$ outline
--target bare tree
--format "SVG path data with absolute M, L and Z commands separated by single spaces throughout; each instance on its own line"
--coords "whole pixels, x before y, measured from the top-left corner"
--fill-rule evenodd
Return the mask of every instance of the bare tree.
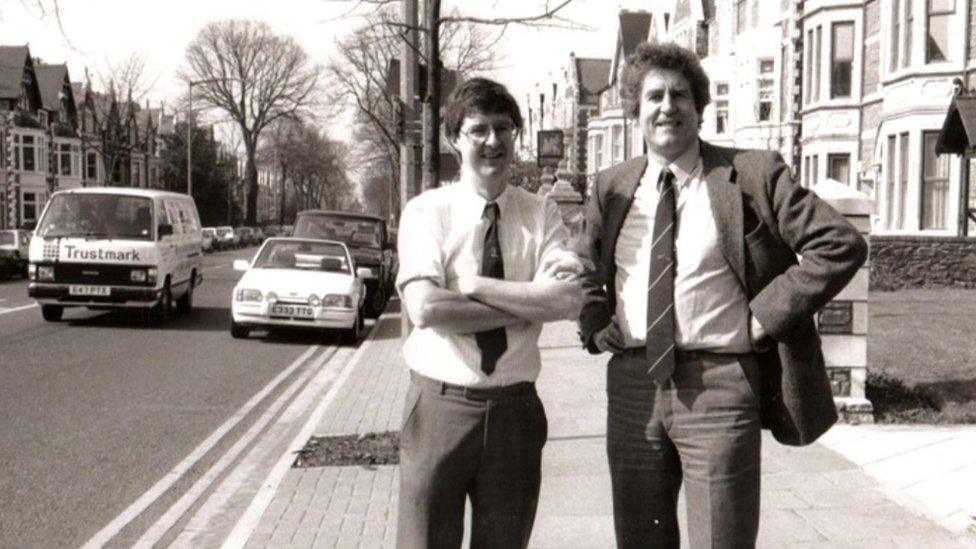
M 140 54 L 134 54 L 117 63 L 106 65 L 104 69 L 98 71 L 95 78 L 101 91 L 96 91 L 89 77 L 83 97 L 77 98 L 82 103 L 80 110 L 81 137 L 85 149 L 97 152 L 102 161 L 102 172 L 107 183 L 126 184 L 127 180 L 124 163 L 136 152 L 145 148 L 148 140 L 153 138 L 148 132 L 149 117 L 142 110 L 139 104 L 145 97 L 148 87 L 145 81 L 145 57 Z
M 284 117 L 301 118 L 312 117 L 318 88 L 318 68 L 311 63 L 306 52 L 292 37 L 276 35 L 266 23 L 253 21 L 228 20 L 207 24 L 188 47 L 186 53 L 186 66 L 181 75 L 183 80 L 194 85 L 194 93 L 204 104 L 224 110 L 239 126 L 246 158 L 244 180 L 247 191 L 247 224 L 255 224 L 258 189 L 256 156 L 262 132 L 272 123 Z
M 363 196 L 371 210 L 386 216 L 391 201 L 388 193 L 394 193 L 393 203 L 398 203 L 398 185 L 399 141 L 396 129 L 398 102 L 397 92 L 387 93 L 387 74 L 391 61 L 398 58 L 403 29 L 397 12 L 392 6 L 385 6 L 365 16 L 363 24 L 349 36 L 337 42 L 339 57 L 329 65 L 332 83 L 330 94 L 333 103 L 351 105 L 355 110 L 354 140 L 359 165 L 368 167 L 370 175 L 364 178 Z M 500 33 L 493 34 L 484 28 L 468 23 L 441 27 L 441 36 L 447 68 L 458 73 L 461 78 L 477 73 L 495 69 L 499 62 L 498 50 L 490 46 L 498 41 Z M 386 174 L 390 189 L 380 193 L 376 173 Z M 374 197 L 378 204 L 369 204 Z
M 496 26 L 502 34 L 510 25 L 582 29 L 587 27 L 563 17 L 560 13 L 575 0 L 537 0 L 535 10 L 522 15 L 510 16 L 481 17 L 468 15 L 455 10 L 445 15 L 441 14 L 441 0 L 423 0 L 424 15 L 418 29 L 424 38 L 425 45 L 423 57 L 427 60 L 427 89 L 424 101 L 424 188 L 436 187 L 439 181 L 440 101 L 444 49 L 441 42 L 443 27 L 461 24 Z M 405 1 L 417 2 L 419 0 L 344 0 L 351 4 L 350 14 L 365 8 L 374 13 Z M 400 28 L 410 30 L 407 25 L 400 23 Z

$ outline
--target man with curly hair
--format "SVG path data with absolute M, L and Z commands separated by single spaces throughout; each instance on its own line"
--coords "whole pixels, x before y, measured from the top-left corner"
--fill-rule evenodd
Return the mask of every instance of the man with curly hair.
M 719 147 L 698 139 L 703 112 L 710 99 L 708 78 L 694 53 L 675 44 L 638 45 L 623 69 L 620 93 L 625 109 L 642 130 L 646 154 L 600 172 L 588 204 L 581 254 L 592 262 L 583 274 L 584 304 L 580 318 L 582 343 L 592 353 L 612 352 L 607 371 L 608 410 L 607 442 L 612 484 L 616 539 L 619 547 L 679 547 L 677 500 L 680 486 L 685 487 L 690 547 L 754 547 L 759 524 L 761 428 L 770 428 L 780 443 L 806 445 L 824 433 L 837 419 L 813 315 L 848 283 L 867 257 L 865 240 L 838 212 L 794 182 L 779 153 Z

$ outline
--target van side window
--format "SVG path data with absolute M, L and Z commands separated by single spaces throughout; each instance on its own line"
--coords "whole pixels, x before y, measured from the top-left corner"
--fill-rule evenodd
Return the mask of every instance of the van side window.
M 180 202 L 178 206 L 181 223 L 185 232 L 190 233 L 198 232 L 200 229 L 199 224 L 190 205 L 184 202 Z
M 181 222 L 178 205 L 173 200 L 164 200 L 164 204 L 167 211 L 168 216 L 173 227 L 173 234 L 176 235 L 183 234 L 183 226 Z

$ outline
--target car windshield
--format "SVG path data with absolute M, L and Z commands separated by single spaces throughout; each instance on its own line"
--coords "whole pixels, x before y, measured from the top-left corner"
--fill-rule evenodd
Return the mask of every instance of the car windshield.
M 216 232 L 212 229 L 204 229 L 203 228 L 202 233 L 204 236 L 213 236 L 215 233 Z
M 0 231 L 0 246 L 5 245 L 11 245 L 15 244 L 15 234 L 11 231 Z
M 110 194 L 81 194 L 66 193 L 53 196 L 50 203 L 38 225 L 37 234 L 42 237 L 77 237 L 149 240 L 153 239 L 152 214 L 152 204 L 150 199 L 142 197 Z
M 340 245 L 333 243 L 310 241 L 270 241 L 262 249 L 253 266 L 255 268 L 298 269 L 328 272 L 351 273 L 351 269 L 344 248 Z
M 352 247 L 378 249 L 382 248 L 382 238 L 383 230 L 382 221 L 367 220 L 324 215 L 303 215 L 297 220 L 293 234 L 297 236 L 315 238 L 331 239 L 341 241 Z
M 233 232 L 231 228 L 217 228 L 215 231 L 217 235 L 224 236 L 230 234 Z

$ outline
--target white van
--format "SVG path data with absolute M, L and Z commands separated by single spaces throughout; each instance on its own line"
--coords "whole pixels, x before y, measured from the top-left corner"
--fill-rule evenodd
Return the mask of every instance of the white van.
M 177 312 L 187 313 L 191 311 L 194 290 L 202 281 L 202 237 L 200 220 L 194 201 L 187 195 L 155 190 L 124 188 L 83 188 L 57 192 L 52 195 L 39 221 L 29 248 L 29 295 L 40 304 L 43 318 L 48 321 L 60 321 L 65 307 L 84 306 L 93 309 L 144 308 L 149 321 L 155 324 L 168 320 L 175 302 Z

